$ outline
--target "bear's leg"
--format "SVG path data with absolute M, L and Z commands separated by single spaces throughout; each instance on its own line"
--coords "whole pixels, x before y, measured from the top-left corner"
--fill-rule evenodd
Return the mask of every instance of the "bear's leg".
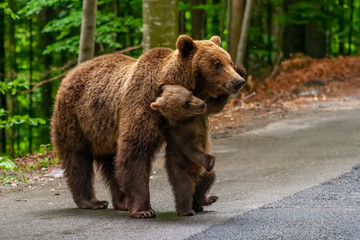
M 88 209 L 106 209 L 108 205 L 108 201 L 99 201 L 95 196 L 93 185 L 94 174 L 93 169 L 93 157 L 89 154 L 77 152 L 69 152 L 66 157 L 66 163 L 62 165 L 65 169 L 65 174 L 67 178 L 67 183 L 72 193 L 73 198 L 75 202 L 79 208 Z
M 178 216 L 192 216 L 196 214 L 192 208 L 193 196 L 195 190 L 195 182 L 185 169 L 181 168 L 178 164 L 183 165 L 185 160 L 180 154 L 173 151 L 171 145 L 169 141 L 166 150 L 166 167 L 170 183 L 172 186 L 175 197 L 176 209 Z M 191 168 L 192 162 L 187 163 L 190 164 L 189 168 Z
M 212 196 L 206 197 L 206 194 L 210 189 L 215 180 L 215 173 L 213 169 L 212 171 L 203 173 L 200 177 L 200 180 L 197 182 L 194 195 L 193 204 L 193 210 L 197 212 L 203 211 L 203 206 L 205 206 L 210 205 L 216 201 L 217 201 L 218 197 L 216 196 Z
M 188 175 L 186 171 L 181 171 L 183 170 L 179 169 L 170 175 L 169 174 L 170 182 L 173 182 L 172 183 L 175 196 L 176 208 L 178 215 L 183 216 L 192 216 L 196 214 L 192 208 L 193 195 L 195 190 L 195 183 L 190 175 Z
M 115 176 L 122 190 L 125 194 L 127 203 L 130 210 L 130 217 L 135 218 L 155 218 L 155 213 L 150 204 L 149 181 L 152 160 L 154 152 L 157 148 L 155 148 L 151 151 L 146 151 L 146 149 L 141 148 L 141 144 L 132 144 L 131 141 L 118 141 L 118 145 L 119 147 L 115 162 Z
M 110 189 L 111 194 L 112 198 L 112 204 L 114 209 L 126 211 L 128 208 L 126 205 L 126 199 L 125 195 L 120 189 L 120 187 L 118 183 L 115 178 L 115 172 L 114 163 L 115 155 L 110 155 L 106 156 L 96 157 L 96 160 L 99 166 L 99 168 L 101 172 L 106 184 Z

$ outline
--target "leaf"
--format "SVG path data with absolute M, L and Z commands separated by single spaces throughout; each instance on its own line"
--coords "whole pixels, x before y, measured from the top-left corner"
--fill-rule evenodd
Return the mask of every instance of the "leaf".
M 52 32 L 61 32 L 60 36 L 57 37 L 57 39 L 61 39 L 69 33 L 72 28 L 77 28 L 81 26 L 82 14 L 82 10 L 77 10 L 79 11 L 72 11 L 68 16 L 52 20 L 46 24 L 42 31 L 43 32 L 47 33 Z M 64 35 L 63 31 L 64 32 L 66 33 Z
M 57 41 L 56 42 L 52 44 L 47 46 L 48 47 L 44 50 L 43 54 L 50 54 L 55 53 L 66 52 L 74 54 L 77 54 L 78 52 L 79 44 L 80 40 L 80 36 L 78 35 L 72 37 Z
M 14 20 L 20 19 L 19 18 L 19 16 L 14 13 L 9 7 L 8 9 L 8 2 L 2 2 L 4 3 L 0 3 L 0 9 L 4 9 L 4 13 L 8 15 L 10 15 L 10 17 Z
M 48 7 L 53 6 L 51 7 L 63 5 L 65 3 L 73 2 L 77 0 L 29 0 L 31 1 L 27 1 L 26 5 L 17 13 L 20 14 L 24 14 L 27 16 L 29 16 L 37 14 L 45 7 Z
M 14 162 L 9 159 L 4 157 L 0 157 L 0 168 L 4 170 L 15 170 L 16 166 Z

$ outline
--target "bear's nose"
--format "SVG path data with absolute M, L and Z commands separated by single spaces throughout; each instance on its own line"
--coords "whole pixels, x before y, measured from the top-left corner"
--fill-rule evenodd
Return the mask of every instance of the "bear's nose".
M 236 89 L 240 89 L 245 83 L 246 81 L 242 78 L 240 78 L 236 80 L 234 84 Z

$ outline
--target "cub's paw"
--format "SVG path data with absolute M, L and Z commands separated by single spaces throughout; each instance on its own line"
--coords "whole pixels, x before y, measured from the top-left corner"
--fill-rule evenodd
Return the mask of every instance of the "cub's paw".
M 217 201 L 218 197 L 216 196 L 208 196 L 210 197 L 206 197 L 206 198 L 202 205 L 205 206 L 206 206 L 210 205 Z
M 138 218 L 142 219 L 149 218 L 154 218 L 156 217 L 155 213 L 153 209 L 150 209 L 146 210 L 134 210 L 130 212 L 130 217 L 133 218 Z
M 193 209 L 189 209 L 189 210 L 182 211 L 178 211 L 178 215 L 181 216 L 194 216 L 195 215 L 195 211 Z
M 91 200 L 90 201 L 86 201 L 78 202 L 77 205 L 79 208 L 84 209 L 91 209 L 95 210 L 100 209 L 105 209 L 107 208 L 109 203 L 107 201 Z
M 208 161 L 206 168 L 205 166 L 206 170 L 206 171 L 210 172 L 213 168 L 215 164 L 215 157 L 211 155 L 208 155 L 208 158 L 207 163 Z
M 208 206 L 212 204 L 217 201 L 218 197 L 216 196 L 210 196 L 208 197 L 207 197 L 199 203 L 198 202 L 194 202 L 193 205 L 193 210 L 196 212 L 202 212 L 204 209 L 203 205 L 204 206 Z

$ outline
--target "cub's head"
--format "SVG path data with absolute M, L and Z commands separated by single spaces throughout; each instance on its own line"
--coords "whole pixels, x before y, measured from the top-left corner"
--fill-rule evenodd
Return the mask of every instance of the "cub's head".
M 156 101 L 150 104 L 151 109 L 159 111 L 163 116 L 173 123 L 180 122 L 187 119 L 205 112 L 206 106 L 205 102 L 198 98 L 193 96 L 192 92 L 185 88 L 179 85 L 162 85 L 162 92 L 161 96 L 156 99 Z
M 235 71 L 230 55 L 225 50 L 220 47 L 221 40 L 218 36 L 214 36 L 207 40 L 193 41 L 188 35 L 181 35 L 177 40 L 176 46 L 182 58 L 188 58 L 192 60 L 187 61 L 188 66 L 191 70 L 196 80 L 196 86 L 194 90 L 194 94 L 205 100 L 211 97 L 216 98 L 221 95 L 228 94 L 234 94 L 242 87 L 246 80 Z

